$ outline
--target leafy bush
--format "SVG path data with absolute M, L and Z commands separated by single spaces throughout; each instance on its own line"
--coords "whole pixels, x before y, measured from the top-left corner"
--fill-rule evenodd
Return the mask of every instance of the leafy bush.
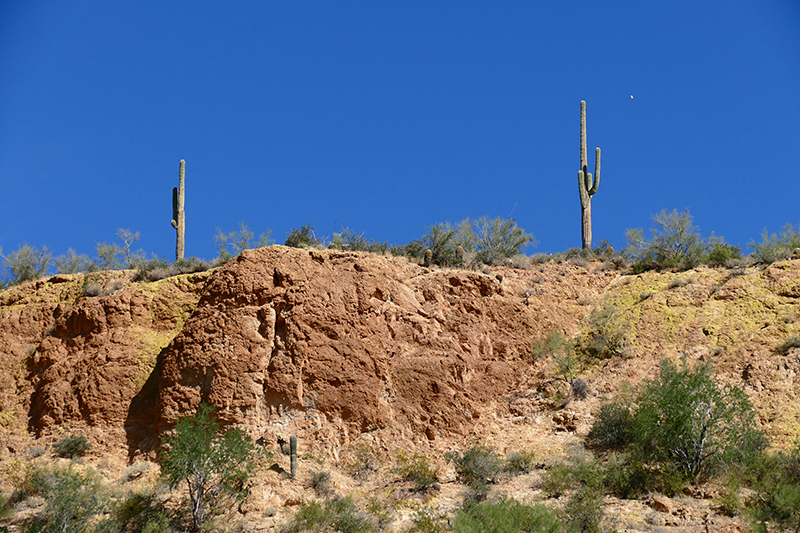
M 751 503 L 752 507 L 751 518 L 755 531 L 766 533 L 775 529 L 766 527 L 770 522 L 782 528 L 800 532 L 800 441 L 788 452 L 779 452 L 762 455 L 759 461 L 747 474 L 757 495 Z
M 528 473 L 534 470 L 536 466 L 534 452 L 530 451 L 516 451 L 508 454 L 503 465 L 503 470 L 513 475 L 519 474 Z
M 51 471 L 41 470 L 45 483 L 44 494 L 45 504 L 41 521 L 35 521 L 32 525 L 35 530 L 50 533 L 63 532 L 80 533 L 93 531 L 92 523 L 96 515 L 105 511 L 109 502 L 106 491 L 97 474 L 93 470 L 76 471 L 71 463 L 67 468 L 57 468 Z
M 195 415 L 182 418 L 176 424 L 173 432 L 166 437 L 161 468 L 162 474 L 173 489 L 185 480 L 188 486 L 194 528 L 200 530 L 208 512 L 217 504 L 223 495 L 229 495 L 236 499 L 242 499 L 247 495 L 246 485 L 251 473 L 251 462 L 255 454 L 254 445 L 241 429 L 229 429 L 224 434 L 220 434 L 220 425 L 211 406 L 201 403 Z
M 785 356 L 791 349 L 796 348 L 800 348 L 800 335 L 794 335 L 790 337 L 776 348 L 777 352 Z
M 70 248 L 65 255 L 62 255 L 56 258 L 55 263 L 55 267 L 58 273 L 63 274 L 74 274 L 84 272 L 87 270 L 90 261 L 87 255 L 78 255 L 74 250 Z
M 454 451 L 445 453 L 445 459 L 454 464 L 460 480 L 468 485 L 480 495 L 485 495 L 488 491 L 488 485 L 497 481 L 497 476 L 503 469 L 502 459 L 490 448 L 478 443 L 474 442 L 470 448 L 462 453 Z
M 662 210 L 659 214 L 652 216 L 657 228 L 651 229 L 651 239 L 645 239 L 643 230 L 639 228 L 626 231 L 627 246 L 624 253 L 633 261 L 633 271 L 639 273 L 647 270 L 662 269 L 688 270 L 705 262 L 713 266 L 722 265 L 727 261 L 741 257 L 740 247 L 725 243 L 723 238 L 712 235 L 706 240 L 702 238 L 693 222 L 693 218 L 688 210 L 684 212 Z
M 406 452 L 401 450 L 396 456 L 395 465 L 393 469 L 394 473 L 399 476 L 401 480 L 406 481 L 413 482 L 415 490 L 420 491 L 425 491 L 438 481 L 438 469 L 432 466 L 427 457 L 416 452 L 410 455 Z
M 534 361 L 541 359 L 548 356 L 560 353 L 564 348 L 567 342 L 567 340 L 559 330 L 551 330 L 543 337 L 536 340 L 531 350 L 531 354 Z
M 330 472 L 326 471 L 320 472 L 312 472 L 311 477 L 311 486 L 318 495 L 323 496 L 329 496 L 332 492 L 331 484 L 332 484 Z
M 523 228 L 519 227 L 512 218 L 504 219 L 500 217 L 490 219 L 484 216 L 476 221 L 474 225 L 477 236 L 477 250 L 475 258 L 478 261 L 488 265 L 501 264 L 512 256 L 519 254 L 522 248 L 535 243 L 533 235 L 525 232 Z
M 453 530 L 458 533 L 557 533 L 562 531 L 562 525 L 554 513 L 542 505 L 530 506 L 522 504 L 512 499 L 502 499 L 497 501 L 469 502 L 456 513 L 453 525 Z
M 605 303 L 595 307 L 588 316 L 584 318 L 583 325 L 584 334 L 577 340 L 575 350 L 591 358 L 604 359 L 619 355 L 625 355 L 627 351 L 627 343 L 628 331 L 619 312 L 613 305 Z
M 98 242 L 95 248 L 95 257 L 88 265 L 87 270 L 90 272 L 109 270 L 117 270 L 122 268 L 122 264 L 117 257 L 122 254 L 122 249 L 117 245 L 104 242 Z
M 322 243 L 320 239 L 316 237 L 314 226 L 306 225 L 298 229 L 294 228 L 287 232 L 287 237 L 285 241 L 286 246 L 298 248 L 307 248 L 321 245 Z
M 580 370 L 580 364 L 576 354 L 572 347 L 569 347 L 563 351 L 555 353 L 553 360 L 555 368 L 555 374 L 571 385 L 577 377 L 577 374 Z
M 382 254 L 389 248 L 389 244 L 384 242 L 383 243 L 377 242 L 371 239 L 366 239 L 363 232 L 358 234 L 348 228 L 344 228 L 341 232 L 333 234 L 331 246 L 336 249 L 352 251 L 359 251 Z
M 347 533 L 370 533 L 377 530 L 364 513 L 358 510 L 352 498 L 348 497 L 328 500 L 323 503 L 317 502 L 309 502 L 301 504 L 300 509 L 289 523 L 281 529 L 283 533 L 319 532 L 324 531 Z
M 238 255 L 244 250 L 253 248 L 253 241 L 255 235 L 242 220 L 239 231 L 232 231 L 226 234 L 222 232 L 220 228 L 217 228 L 217 234 L 214 236 L 220 261 L 225 262 Z M 272 231 L 268 229 L 259 235 L 258 239 L 255 243 L 256 248 L 267 246 L 275 242 L 270 237 Z
M 634 417 L 635 443 L 646 459 L 661 464 L 672 464 L 691 481 L 713 474 L 718 468 L 730 464 L 741 464 L 754 460 L 764 446 L 764 437 L 756 428 L 754 411 L 748 397 L 738 387 L 718 384 L 713 378 L 711 368 L 703 363 L 690 369 L 684 360 L 682 369 L 664 359 L 659 378 L 646 383 L 638 398 Z
M 358 480 L 365 480 L 380 469 L 381 463 L 375 450 L 372 446 L 363 442 L 357 442 L 352 449 L 353 459 L 347 463 L 346 467 L 351 476 Z
M 54 452 L 60 457 L 67 458 L 81 457 L 88 451 L 91 449 L 91 445 L 84 436 L 69 436 L 63 438 L 54 444 L 53 447 Z
M 452 228 L 449 223 L 443 224 L 439 223 L 428 228 L 428 233 L 422 237 L 421 241 L 424 249 L 430 249 L 432 253 L 432 263 L 441 266 L 462 266 L 464 263 L 463 259 L 456 253 L 457 247 L 454 238 L 456 230 Z
M 52 260 L 52 255 L 45 246 L 40 250 L 32 247 L 26 243 L 16 251 L 6 255 L 2 255 L 2 250 L 0 247 L 0 256 L 3 260 L 3 270 L 9 285 L 19 284 L 20 283 L 37 279 L 45 275 L 49 267 Z
M 783 229 L 779 235 L 773 234 L 771 236 L 765 228 L 761 234 L 762 242 L 758 243 L 751 241 L 748 246 L 754 249 L 753 256 L 760 262 L 766 264 L 770 264 L 774 262 L 791 258 L 793 250 L 800 247 L 800 224 L 796 230 L 790 222 Z
M 602 508 L 603 491 L 596 487 L 586 486 L 582 486 L 571 495 L 568 500 L 563 511 L 565 521 L 568 525 L 571 531 L 578 531 L 582 533 L 599 533 L 602 531 L 600 524 L 604 514 Z
M 615 449 L 621 449 L 633 442 L 635 430 L 634 425 L 634 418 L 627 403 L 616 401 L 602 405 L 588 436 L 590 442 L 602 448 Z
M 170 526 L 173 518 L 158 500 L 152 490 L 147 490 L 140 492 L 134 492 L 119 501 L 112 510 L 112 517 L 108 526 L 111 531 L 111 526 L 117 526 L 112 530 L 119 531 L 136 531 L 157 533 L 171 531 Z
M 631 410 L 629 401 L 624 399 L 602 406 L 589 435 L 590 442 L 602 447 L 628 451 L 630 468 L 621 468 L 615 473 L 616 479 L 613 483 L 625 493 L 646 488 L 641 485 L 661 485 L 667 491 L 674 490 L 681 480 L 694 482 L 717 472 L 722 468 L 738 467 L 756 461 L 764 445 L 763 435 L 756 428 L 754 411 L 746 395 L 737 387 L 720 385 L 714 380 L 709 366 L 701 363 L 690 369 L 685 361 L 681 369 L 664 359 L 659 377 L 645 383 L 635 402 L 636 410 Z M 650 473 L 644 472 L 644 464 L 650 465 Z
M 734 262 L 743 258 L 742 254 L 741 247 L 724 242 L 721 238 L 717 238 L 712 236 L 706 244 L 706 258 L 705 262 L 710 266 L 715 267 L 719 267 L 728 266 Z

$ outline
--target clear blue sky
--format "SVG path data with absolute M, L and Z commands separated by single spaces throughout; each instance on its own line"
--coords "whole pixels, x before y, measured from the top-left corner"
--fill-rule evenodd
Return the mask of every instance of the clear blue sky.
M 580 213 L 577 183 L 579 160 L 579 101 L 587 100 L 588 148 L 602 147 L 602 181 L 593 201 L 594 237 L 623 247 L 626 228 L 651 227 L 651 215 L 665 209 L 690 210 L 703 236 L 713 232 L 744 248 L 765 229 L 777 233 L 788 222 L 799 224 L 800 94 L 800 3 L 795 0 L 649 1 L 319 1 L 281 2 L 139 1 L 135 2 L 2 0 L 0 8 L 0 245 L 7 254 L 26 242 L 62 255 L 69 247 L 91 256 L 97 242 L 117 242 L 117 228 L 142 232 L 137 246 L 149 253 L 174 259 L 175 233 L 171 226 L 171 189 L 177 185 L 179 159 L 186 159 L 187 255 L 214 258 L 216 227 L 231 232 L 244 220 L 256 234 L 269 227 L 280 244 L 289 229 L 312 223 L 322 235 L 346 227 L 375 240 L 401 244 L 423 235 L 428 225 L 470 217 L 511 215 L 540 242 L 527 253 L 558 251 L 580 246 Z

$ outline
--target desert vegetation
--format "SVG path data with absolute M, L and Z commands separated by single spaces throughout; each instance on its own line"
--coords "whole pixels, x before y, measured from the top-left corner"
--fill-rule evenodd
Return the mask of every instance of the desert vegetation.
M 800 247 L 800 232 L 788 223 L 779 234 L 763 232 L 760 241 L 753 240 L 747 245 L 754 251 L 745 257 L 740 246 L 728 243 L 712 232 L 707 238 L 701 235 L 689 211 L 664 210 L 652 216 L 654 225 L 647 236 L 641 228 L 629 229 L 626 234 L 627 245 L 618 252 L 603 238 L 597 247 L 586 246 L 555 253 L 522 255 L 524 248 L 536 244 L 535 238 L 511 218 L 495 217 L 468 218 L 456 223 L 444 222 L 431 225 L 421 237 L 400 245 L 377 241 L 346 227 L 323 236 L 311 225 L 290 229 L 284 241 L 285 246 L 301 248 L 319 247 L 408 257 L 412 261 L 444 267 L 480 269 L 484 266 L 509 266 L 527 268 L 536 263 L 568 261 L 585 266 L 593 259 L 618 269 L 631 268 L 634 273 L 650 270 L 684 271 L 701 266 L 735 268 L 758 264 L 765 265 L 792 258 Z M 0 253 L 2 272 L 0 283 L 4 287 L 33 280 L 53 273 L 72 274 L 124 269 L 138 270 L 137 279 L 151 281 L 184 273 L 206 270 L 226 262 L 246 249 L 263 247 L 274 243 L 269 228 L 256 236 L 244 221 L 238 229 L 226 232 L 219 228 L 214 236 L 218 255 L 210 260 L 182 256 L 173 262 L 153 254 L 148 257 L 144 249 L 134 250 L 133 246 L 140 238 L 140 233 L 121 228 L 116 231 L 121 244 L 98 242 L 92 256 L 77 253 L 73 248 L 56 258 L 46 246 L 38 248 L 26 243 L 13 252 Z

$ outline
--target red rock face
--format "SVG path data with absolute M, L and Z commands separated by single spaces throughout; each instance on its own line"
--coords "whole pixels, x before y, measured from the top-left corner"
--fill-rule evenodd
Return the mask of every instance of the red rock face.
M 363 253 L 296 249 L 274 246 L 245 252 L 217 271 L 175 277 L 152 283 L 131 282 L 131 272 L 110 272 L 78 276 L 58 276 L 0 292 L 0 363 L 5 370 L 0 374 L 0 433 L 30 430 L 39 435 L 69 427 L 91 436 L 93 443 L 129 451 L 130 456 L 157 449 L 160 432 L 205 401 L 217 407 L 223 422 L 243 425 L 255 438 L 291 430 L 322 443 L 335 453 L 334 440 L 378 429 L 400 437 L 431 439 L 464 435 L 530 370 L 530 345 L 553 327 L 572 334 L 586 308 L 576 300 L 597 297 L 617 273 L 594 272 L 572 265 L 560 265 L 545 271 L 496 268 L 490 275 L 468 270 L 428 269 L 405 260 Z M 84 296 L 86 283 L 98 284 L 100 296 Z
M 3 373 L 3 392 L 14 391 L 1 397 L 0 414 L 5 414 L 11 421 L 4 426 L 12 430 L 29 429 L 40 435 L 57 428 L 88 427 L 100 429 L 96 437 L 112 447 L 125 446 L 124 429 L 131 416 L 131 403 L 152 371 L 158 354 L 176 334 L 197 303 L 199 292 L 209 275 L 205 273 L 148 284 L 130 282 L 132 272 L 101 272 L 85 276 L 59 276 L 10 289 L 4 293 L 0 306 L 0 363 L 15 374 L 13 389 L 8 382 L 8 373 Z M 96 284 L 101 295 L 93 297 L 83 296 L 86 282 Z M 147 420 L 151 429 L 153 412 Z
M 570 300 L 588 288 L 555 285 L 538 295 L 524 294 L 534 273 L 508 270 L 501 283 L 497 276 L 462 270 L 431 270 L 401 259 L 352 252 L 308 251 L 275 246 L 246 252 L 215 273 L 207 285 L 195 313 L 165 352 L 158 395 L 158 428 L 164 428 L 181 415 L 192 412 L 202 400 L 215 405 L 225 421 L 246 426 L 255 434 L 265 431 L 283 412 L 318 410 L 330 421 L 341 422 L 355 432 L 387 428 L 402 434 L 446 435 L 467 433 L 474 420 L 517 383 L 530 364 L 530 347 L 539 334 L 566 320 L 573 328 L 579 319 Z M 571 299 L 557 301 L 571 290 Z

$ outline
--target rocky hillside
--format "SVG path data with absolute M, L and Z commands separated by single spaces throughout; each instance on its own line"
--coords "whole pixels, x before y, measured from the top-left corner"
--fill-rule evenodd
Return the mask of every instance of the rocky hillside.
M 9 462 L 38 440 L 45 444 L 64 434 L 87 435 L 97 456 L 118 457 L 121 463 L 155 458 L 160 433 L 204 401 L 216 406 L 225 423 L 240 425 L 254 438 L 271 446 L 280 435 L 298 434 L 307 454 L 336 463 L 345 461 L 353 443 L 365 440 L 388 453 L 399 448 L 442 452 L 476 438 L 501 451 L 536 448 L 543 458 L 565 453 L 570 443 L 585 436 L 602 401 L 617 392 L 624 381 L 634 385 L 653 374 L 661 357 L 710 360 L 723 380 L 737 384 L 749 394 L 759 413 L 761 425 L 776 447 L 786 447 L 800 432 L 800 351 L 777 348 L 800 331 L 800 260 L 738 270 L 704 269 L 677 274 L 651 272 L 635 276 L 600 262 L 532 264 L 527 270 L 498 267 L 483 271 L 426 268 L 406 260 L 363 253 L 271 247 L 247 251 L 215 271 L 172 277 L 154 283 L 134 282 L 129 271 L 53 277 L 0 291 L 0 461 Z M 595 356 L 584 361 L 578 375 L 588 383 L 589 397 L 569 402 L 569 390 L 547 354 L 531 355 L 534 344 L 553 330 L 575 338 Z M 275 495 L 270 506 L 283 505 Z

